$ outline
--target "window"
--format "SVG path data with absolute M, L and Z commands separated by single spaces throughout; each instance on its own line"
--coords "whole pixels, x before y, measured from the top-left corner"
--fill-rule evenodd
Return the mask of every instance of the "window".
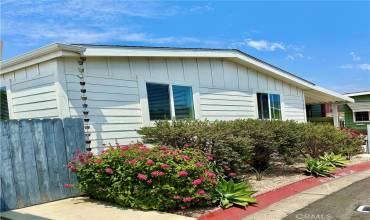
M 8 107 L 7 98 L 6 88 L 4 87 L 0 87 L 0 120 L 5 120 L 9 119 Z
M 148 102 L 149 106 L 150 120 L 156 120 L 171 119 L 170 102 L 169 91 L 169 87 L 168 85 L 158 84 L 147 83 L 146 85 L 147 89 Z
M 281 119 L 281 112 L 280 95 L 276 94 L 258 93 L 257 94 L 258 113 L 259 119 Z
M 354 112 L 355 120 L 357 122 L 365 122 L 369 121 L 369 112 L 363 111 L 365 112 Z
M 191 87 L 183 86 L 174 86 L 176 85 L 172 86 L 172 87 L 174 103 L 175 115 L 176 119 L 194 119 L 193 99 L 192 98 L 192 89 Z
M 173 118 L 180 119 L 194 119 L 194 112 L 192 94 L 192 88 L 187 86 L 183 86 L 173 85 L 170 91 L 170 85 L 164 84 L 146 83 L 149 108 L 150 120 L 168 120 Z M 173 100 L 173 106 L 171 106 L 171 100 Z

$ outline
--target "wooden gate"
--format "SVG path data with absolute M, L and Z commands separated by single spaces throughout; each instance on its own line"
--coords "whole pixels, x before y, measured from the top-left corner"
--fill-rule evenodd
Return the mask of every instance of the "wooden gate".
M 34 119 L 14 120 L 0 121 L 0 135 L 1 141 L 0 145 L 1 163 L 1 197 L 0 195 L 1 211 L 9 210 L 52 201 L 75 196 L 79 194 L 77 190 L 64 188 L 65 183 L 76 183 L 76 175 L 67 170 L 67 163 L 74 155 L 77 149 L 83 151 L 85 147 L 84 140 L 83 123 L 82 119 L 76 118 L 67 118 L 65 119 Z

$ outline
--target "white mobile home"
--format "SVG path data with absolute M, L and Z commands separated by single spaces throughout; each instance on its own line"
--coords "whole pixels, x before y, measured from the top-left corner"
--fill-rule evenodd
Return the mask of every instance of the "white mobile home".
M 87 58 L 84 63 L 87 101 L 91 128 L 92 147 L 96 147 L 104 143 L 115 143 L 115 138 L 121 143 L 127 143 L 141 139 L 135 130 L 143 126 L 149 126 L 154 120 L 187 118 L 215 120 L 229 120 L 241 118 L 252 118 L 306 121 L 305 105 L 315 103 L 336 103 L 353 102 L 350 98 L 325 89 L 285 71 L 237 50 L 231 49 L 168 48 L 117 46 L 52 44 L 3 62 L 1 68 L 1 84 L 6 87 L 10 119 L 64 117 L 82 117 L 80 82 L 78 67 L 78 60 L 82 57 Z

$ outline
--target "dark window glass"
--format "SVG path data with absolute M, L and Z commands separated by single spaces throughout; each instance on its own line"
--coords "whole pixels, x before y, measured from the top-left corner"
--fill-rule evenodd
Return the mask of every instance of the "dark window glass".
M 183 86 L 172 86 L 173 97 L 174 103 L 175 115 L 176 119 L 193 119 L 194 117 L 194 112 L 192 94 L 192 89 L 191 87 Z
M 146 85 L 147 89 L 148 101 L 149 106 L 150 120 L 158 120 L 171 119 L 170 106 L 169 90 L 169 86 L 168 85 L 158 84 L 147 83 Z
M 257 93 L 258 111 L 259 119 L 269 119 L 269 111 L 268 98 L 268 94 L 264 93 Z
M 5 120 L 9 119 L 8 107 L 7 98 L 6 88 L 4 87 L 0 87 L 0 120 Z
M 358 121 L 369 121 L 369 112 L 355 112 L 355 120 Z
M 281 110 L 280 99 L 280 95 L 276 94 L 271 94 L 269 95 L 270 99 L 270 103 L 271 119 L 281 119 Z

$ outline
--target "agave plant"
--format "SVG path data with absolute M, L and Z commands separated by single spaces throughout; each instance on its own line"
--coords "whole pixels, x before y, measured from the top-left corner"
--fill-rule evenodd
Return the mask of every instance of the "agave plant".
M 324 161 L 321 161 L 317 159 L 312 158 L 308 158 L 305 162 L 306 166 L 306 172 L 314 176 L 331 176 L 331 173 L 335 168 Z
M 334 167 L 345 167 L 348 162 L 348 160 L 346 160 L 346 158 L 340 155 L 336 155 L 333 153 L 325 153 L 324 155 L 320 157 L 321 160 Z
M 237 205 L 245 207 L 252 203 L 256 203 L 257 202 L 255 198 L 250 196 L 257 192 L 255 191 L 250 190 L 249 186 L 244 182 L 236 183 L 231 179 L 232 180 L 226 181 L 225 179 L 221 178 L 218 183 L 216 187 L 216 191 L 219 195 L 215 202 L 219 200 L 220 202 L 220 206 L 223 208 L 228 208 L 234 205 Z

